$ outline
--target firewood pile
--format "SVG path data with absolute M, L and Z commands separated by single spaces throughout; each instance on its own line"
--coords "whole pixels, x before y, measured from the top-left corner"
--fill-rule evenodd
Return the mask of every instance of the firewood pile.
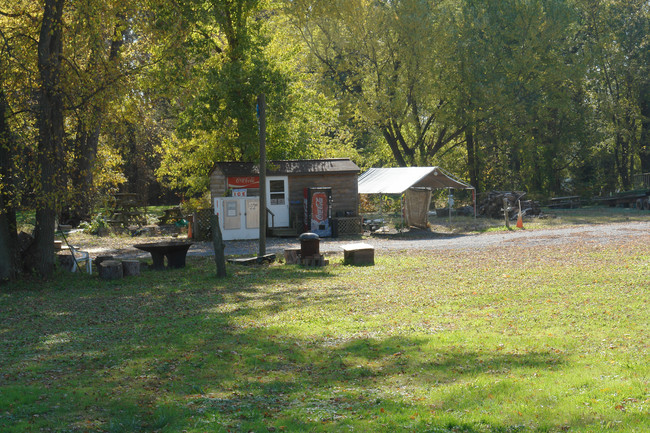
M 522 200 L 526 192 L 516 191 L 491 191 L 486 194 L 484 199 L 479 202 L 478 209 L 478 214 L 492 218 L 503 218 L 504 214 L 504 198 L 507 202 L 506 205 L 509 209 L 509 219 L 516 219 L 519 211 L 519 205 L 518 200 L 521 200 L 521 209 L 524 216 L 529 215 L 538 216 L 541 212 L 541 207 L 539 202 L 532 200 Z

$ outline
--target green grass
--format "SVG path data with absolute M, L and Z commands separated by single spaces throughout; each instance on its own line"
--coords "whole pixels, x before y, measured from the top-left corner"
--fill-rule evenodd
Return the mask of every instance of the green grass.
M 228 432 L 345 432 L 641 432 L 650 431 L 650 368 L 648 364 L 650 247 L 647 236 L 608 245 L 546 246 L 528 250 L 515 247 L 467 252 L 377 254 L 375 267 L 343 267 L 340 256 L 332 256 L 330 267 L 309 270 L 295 266 L 229 267 L 229 278 L 217 280 L 212 259 L 189 259 L 186 269 L 153 272 L 115 282 L 100 281 L 96 276 L 58 273 L 52 282 L 22 281 L 0 289 L 0 432 Z

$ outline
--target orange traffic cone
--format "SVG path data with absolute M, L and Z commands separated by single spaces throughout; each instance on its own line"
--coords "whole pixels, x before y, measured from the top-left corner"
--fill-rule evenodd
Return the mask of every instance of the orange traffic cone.
M 519 212 L 518 217 L 516 227 L 520 229 L 522 229 L 524 228 L 523 224 L 523 220 L 521 212 L 520 214 Z

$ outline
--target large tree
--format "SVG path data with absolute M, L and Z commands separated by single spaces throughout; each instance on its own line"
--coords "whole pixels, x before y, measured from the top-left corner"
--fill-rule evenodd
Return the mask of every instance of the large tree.
M 11 129 L 7 120 L 8 103 L 4 91 L 4 87 L 2 82 L 3 76 L 0 71 L 0 282 L 14 278 L 17 270 L 16 253 L 17 238 L 16 232 L 15 188 L 14 181 L 14 164 L 13 157 L 15 146 Z
M 268 106 L 267 153 L 270 158 L 280 159 L 323 156 L 337 156 L 346 135 L 337 126 L 336 110 L 331 101 L 316 89 L 312 76 L 305 71 L 300 47 L 289 48 L 292 37 L 282 15 L 271 1 L 245 1 L 213 0 L 208 2 L 188 1 L 182 11 L 185 27 L 183 43 L 174 62 L 161 64 L 157 75 L 155 70 L 149 77 L 162 85 L 152 89 L 151 98 L 160 93 L 166 83 L 171 86 L 165 94 L 169 99 L 170 113 L 179 119 L 174 134 L 166 137 L 160 149 L 163 159 L 157 174 L 169 186 L 193 193 L 206 191 L 209 169 L 219 160 L 254 161 L 258 159 L 258 132 L 255 103 L 259 94 L 265 93 Z
M 457 12 L 449 11 L 453 24 L 447 33 L 450 50 L 446 55 L 449 70 L 455 73 L 450 80 L 455 90 L 458 117 L 465 120 L 468 164 L 472 179 L 477 185 L 480 177 L 489 186 L 505 185 L 537 192 L 558 191 L 563 177 L 569 177 L 570 167 L 585 143 L 583 132 L 585 119 L 584 92 L 581 85 L 585 69 L 577 35 L 578 16 L 571 4 L 563 0 L 541 1 L 506 0 L 499 2 L 480 0 L 464 0 Z
M 36 127 L 32 112 L 34 90 L 31 84 L 36 54 L 33 43 L 38 38 L 38 29 L 34 25 L 39 9 L 29 2 L 23 1 L 8 2 L 0 0 L 0 280 L 10 279 L 18 273 L 19 266 L 17 250 L 16 213 L 20 206 L 27 188 L 25 186 L 33 167 L 30 163 L 31 150 L 30 145 L 37 138 L 34 133 Z
M 603 161 L 604 168 L 608 166 L 607 159 L 611 159 L 621 187 L 628 189 L 632 187 L 632 174 L 639 170 L 646 172 L 650 171 L 650 73 L 650 51 L 647 47 L 650 43 L 650 5 L 645 0 L 599 0 L 597 1 L 581 2 L 586 40 L 592 60 L 592 67 L 588 78 L 591 92 L 599 116 L 597 126 L 602 135 L 601 141 L 608 151 Z
M 63 11 L 66 0 L 45 0 L 38 43 L 38 131 L 39 129 L 37 170 L 38 175 L 35 237 L 36 255 L 37 259 L 35 266 L 39 274 L 46 277 L 52 274 L 54 267 L 54 239 L 56 212 L 63 185 L 62 180 L 64 136 L 64 104 L 61 83 L 61 70 L 64 26 L 63 21 Z
M 453 108 L 450 103 L 450 89 L 444 86 L 444 60 L 438 55 L 443 50 L 436 7 L 432 2 L 419 0 L 379 1 L 364 0 L 324 2 L 300 0 L 288 2 L 286 10 L 311 52 L 314 67 L 323 78 L 323 83 L 340 103 L 340 108 L 350 119 L 369 126 L 380 132 L 391 151 L 396 164 L 402 166 L 428 163 L 446 146 L 457 144 L 465 125 L 453 118 Z

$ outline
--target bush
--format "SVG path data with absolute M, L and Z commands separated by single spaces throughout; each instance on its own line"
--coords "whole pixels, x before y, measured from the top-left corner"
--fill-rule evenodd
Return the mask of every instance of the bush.
M 87 233 L 95 235 L 99 235 L 101 231 L 107 230 L 110 228 L 108 223 L 105 217 L 100 213 L 95 216 L 88 222 L 85 221 L 80 223 L 79 228 L 83 229 Z

